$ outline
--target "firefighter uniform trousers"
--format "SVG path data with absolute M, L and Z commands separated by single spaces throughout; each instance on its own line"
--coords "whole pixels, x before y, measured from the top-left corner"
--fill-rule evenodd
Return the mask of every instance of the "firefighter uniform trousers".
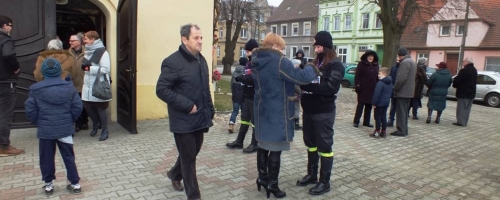
M 245 99 L 243 103 L 241 114 L 241 124 L 237 138 L 237 141 L 243 142 L 246 136 L 249 127 L 252 127 L 252 139 L 251 144 L 257 144 L 256 137 L 255 139 L 254 124 L 254 107 L 253 105 L 254 101 L 250 99 Z

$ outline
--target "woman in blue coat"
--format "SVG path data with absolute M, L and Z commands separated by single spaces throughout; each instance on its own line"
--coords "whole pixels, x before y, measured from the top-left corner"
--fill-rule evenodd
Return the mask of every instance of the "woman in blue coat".
M 272 192 L 276 198 L 286 197 L 286 193 L 280 190 L 278 186 L 278 177 L 280 169 L 281 152 L 290 149 L 290 143 L 293 139 L 294 135 L 294 122 L 295 96 L 294 89 L 295 85 L 303 85 L 307 84 L 317 77 L 317 71 L 314 66 L 307 65 L 303 69 L 294 67 L 290 60 L 283 55 L 282 51 L 285 47 L 285 42 L 278 34 L 270 33 L 265 38 L 263 42 L 263 48 L 255 49 L 252 54 L 252 71 L 255 88 L 254 108 L 255 136 L 259 146 L 257 154 L 257 164 L 259 176 L 256 182 L 258 189 L 263 185 L 266 190 L 268 199 Z
M 437 112 L 437 116 L 434 123 L 439 123 L 442 112 L 446 107 L 446 103 L 448 90 L 452 83 L 452 79 L 450 71 L 446 69 L 447 67 L 446 62 L 441 62 L 435 65 L 439 68 L 435 73 L 433 73 L 429 79 L 426 84 L 429 89 L 429 98 L 427 106 L 428 108 L 428 117 L 425 123 L 429 124 L 431 121 L 433 111 L 436 110 Z

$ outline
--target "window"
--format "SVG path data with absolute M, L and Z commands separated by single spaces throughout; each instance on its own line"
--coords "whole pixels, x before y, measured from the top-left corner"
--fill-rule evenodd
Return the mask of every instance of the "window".
M 292 36 L 298 36 L 299 30 L 299 23 L 293 23 L 292 26 Z
M 485 70 L 488 71 L 500 71 L 500 57 L 486 57 Z
M 260 23 L 264 23 L 264 18 L 263 14 L 259 14 L 259 19 L 258 19 Z
M 339 47 L 338 50 L 338 56 L 342 61 L 344 63 L 348 62 L 347 61 L 347 47 Z
M 440 28 L 440 36 L 449 36 L 450 34 L 450 26 L 448 25 L 442 25 Z
M 271 28 L 272 33 L 275 33 L 276 35 L 277 31 L 277 25 L 272 25 Z
M 464 30 L 464 25 L 457 25 L 456 28 L 456 36 L 463 36 Z
M 281 27 L 281 36 L 287 36 L 287 24 L 282 24 Z
M 479 74 L 477 77 L 477 84 L 484 85 L 496 85 L 496 81 L 494 79 L 487 75 Z
M 220 57 L 220 46 L 217 46 L 217 57 Z
M 311 22 L 304 22 L 304 31 L 303 35 L 311 35 Z
M 329 16 L 325 16 L 323 22 L 323 30 L 325 31 L 329 31 L 330 18 Z
M 310 47 L 309 46 L 305 46 L 303 47 L 302 48 L 304 53 L 304 57 L 310 57 Z
M 265 40 L 264 39 L 266 35 L 266 31 L 261 31 L 261 40 Z
M 244 47 L 240 47 L 240 57 L 246 57 L 246 51 Z
M 291 58 L 295 57 L 296 54 L 298 50 L 296 46 L 292 46 L 294 47 L 291 47 L 290 51 L 291 50 L 290 58 L 291 56 Z
M 352 16 L 350 15 L 346 15 L 345 24 L 345 30 L 351 30 L 351 28 Z
M 246 28 L 242 28 L 240 32 L 240 38 L 247 38 L 247 29 Z
M 220 29 L 219 32 L 219 38 L 223 38 L 223 31 L 224 33 L 223 29 Z
M 335 31 L 339 31 L 340 29 L 340 16 L 335 16 L 334 19 L 334 29 Z
M 417 60 L 420 58 L 426 58 L 428 61 L 429 57 L 429 53 L 424 53 L 418 52 L 417 55 Z
M 380 13 L 377 13 L 376 19 L 375 28 L 379 29 L 382 28 L 382 23 L 380 17 Z
M 360 28 L 364 29 L 368 29 L 369 27 L 370 14 L 368 13 L 364 13 L 366 14 L 362 14 L 362 27 Z
M 368 46 L 366 45 L 359 45 L 358 50 L 360 52 L 366 52 L 368 50 Z

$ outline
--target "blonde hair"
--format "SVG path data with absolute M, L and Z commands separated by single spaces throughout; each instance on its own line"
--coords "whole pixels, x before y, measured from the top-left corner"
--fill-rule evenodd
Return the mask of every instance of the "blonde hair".
M 390 70 L 386 67 L 383 67 L 379 69 L 379 73 L 380 72 L 387 76 L 388 75 Z
M 285 43 L 284 39 L 280 36 L 274 33 L 268 33 L 264 39 L 263 42 L 263 47 L 268 48 L 278 48 L 276 49 L 281 50 L 285 49 Z

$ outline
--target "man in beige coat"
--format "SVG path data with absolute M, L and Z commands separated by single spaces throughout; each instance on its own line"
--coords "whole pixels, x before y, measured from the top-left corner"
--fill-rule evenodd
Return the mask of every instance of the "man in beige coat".
M 70 36 L 70 49 L 68 50 L 72 57 L 75 63 L 76 68 L 78 69 L 77 71 L 77 75 L 73 80 L 75 88 L 81 96 L 82 89 L 83 85 L 83 79 L 85 74 L 83 70 L 81 70 L 82 62 L 84 58 L 84 54 L 85 50 L 83 42 L 83 36 L 82 32 L 77 34 L 73 35 Z M 75 131 L 77 132 L 81 130 L 81 129 L 86 130 L 88 130 L 88 115 L 85 109 L 85 107 L 80 117 L 76 122 L 75 127 Z

